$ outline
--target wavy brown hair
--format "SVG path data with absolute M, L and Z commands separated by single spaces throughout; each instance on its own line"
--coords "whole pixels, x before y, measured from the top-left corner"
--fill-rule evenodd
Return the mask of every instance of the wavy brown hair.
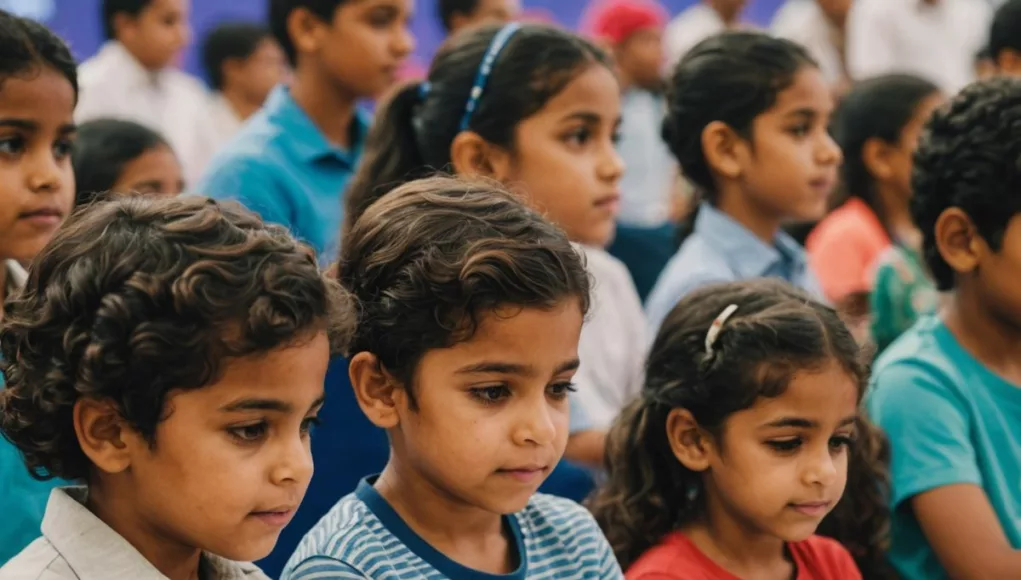
M 113 401 L 133 428 L 153 444 L 157 425 L 165 416 L 164 399 L 171 390 L 201 388 L 216 381 L 228 359 L 256 355 L 306 341 L 325 329 L 336 346 L 347 332 L 345 299 L 338 285 L 320 274 L 313 256 L 282 228 L 263 224 L 257 216 L 235 204 L 222 204 L 200 197 L 164 198 L 122 197 L 85 207 L 75 213 L 33 263 L 25 289 L 7 302 L 0 341 L 7 388 L 0 392 L 0 431 L 20 450 L 31 473 L 38 478 L 85 479 L 91 464 L 80 448 L 73 426 L 72 412 L 77 400 L 88 397 Z
M 362 214 L 344 240 L 338 268 L 339 281 L 357 301 L 355 330 L 345 352 L 349 357 L 362 351 L 374 354 L 385 369 L 404 385 L 410 385 L 417 364 L 426 352 L 471 339 L 482 316 L 504 306 L 548 309 L 575 298 L 585 312 L 589 302 L 589 282 L 582 259 L 562 231 L 525 205 L 520 199 L 493 181 L 436 177 L 407 183 L 382 197 Z
M 815 301 L 802 292 L 778 281 L 758 280 L 710 286 L 690 294 L 677 305 L 664 322 L 650 352 L 642 395 L 628 406 L 610 429 L 606 454 L 607 481 L 589 502 L 623 569 L 629 567 L 643 553 L 668 534 L 703 516 L 702 493 L 690 494 L 703 486 L 703 474 L 688 470 L 672 453 L 666 430 L 667 415 L 676 407 L 689 410 L 700 426 L 718 438 L 731 414 L 750 407 L 762 397 L 779 397 L 797 373 L 819 369 L 835 362 L 856 381 L 860 399 L 868 374 L 867 359 L 835 311 Z M 850 453 L 848 485 L 843 499 L 830 517 L 837 522 L 831 533 L 857 555 L 881 558 L 882 546 L 876 536 L 885 531 L 886 514 L 883 493 L 886 468 L 883 457 L 873 453 L 879 434 L 861 421 L 860 447 Z M 719 334 L 711 354 L 706 353 L 704 341 L 714 319 L 731 303 L 739 306 Z M 858 510 L 857 515 L 847 513 L 848 508 Z

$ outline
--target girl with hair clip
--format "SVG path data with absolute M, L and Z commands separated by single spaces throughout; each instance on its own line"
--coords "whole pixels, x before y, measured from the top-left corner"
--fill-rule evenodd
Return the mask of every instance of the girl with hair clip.
M 804 249 L 780 227 L 787 222 L 817 221 L 824 216 L 842 158 L 841 151 L 830 136 L 827 125 L 835 103 L 829 86 L 816 64 L 801 45 L 757 32 L 728 32 L 700 42 L 677 66 L 668 87 L 668 113 L 663 125 L 663 137 L 696 191 L 693 207 L 680 232 L 681 245 L 660 276 L 646 303 L 652 330 L 657 328 L 681 297 L 706 284 L 762 277 L 778 277 L 821 298 L 822 292 L 807 263 Z
M 579 392 L 571 401 L 592 424 L 590 429 L 574 424 L 567 458 L 595 466 L 601 464 L 605 429 L 638 390 L 647 340 L 640 298 L 625 266 L 603 249 L 613 238 L 624 164 L 614 148 L 621 111 L 620 88 L 605 52 L 574 34 L 550 26 L 514 24 L 483 28 L 454 36 L 441 48 L 434 59 L 426 81 L 405 86 L 379 111 L 367 140 L 363 161 L 346 196 L 346 228 L 350 227 L 370 204 L 401 183 L 441 171 L 492 178 L 524 196 L 532 206 L 561 228 L 585 255 L 589 273 L 594 279 L 593 307 L 580 340 L 582 367 L 576 377 Z
M 856 342 L 834 311 L 781 281 L 757 280 L 710 286 L 688 295 L 667 317 L 652 347 L 641 397 L 630 404 L 611 429 L 607 449 L 608 479 L 590 505 L 629 579 L 756 579 L 843 580 L 881 576 L 882 548 L 878 535 L 885 527 L 883 462 L 871 459 L 878 435 L 858 414 L 867 373 Z M 834 508 L 873 518 L 866 527 L 877 530 L 877 537 L 836 536 L 846 545 L 813 534 Z M 861 573 L 848 549 L 858 552 Z

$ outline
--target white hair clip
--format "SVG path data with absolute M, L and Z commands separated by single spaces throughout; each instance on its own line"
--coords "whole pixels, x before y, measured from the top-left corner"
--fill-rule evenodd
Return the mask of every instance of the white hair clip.
M 726 322 L 738 308 L 738 304 L 729 304 L 714 320 L 706 333 L 705 344 L 706 354 L 713 355 L 713 347 L 722 329 Z

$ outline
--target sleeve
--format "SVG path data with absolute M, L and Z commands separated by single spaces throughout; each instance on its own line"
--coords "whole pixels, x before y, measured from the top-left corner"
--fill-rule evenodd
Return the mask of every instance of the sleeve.
M 824 224 L 810 239 L 807 248 L 810 267 L 821 284 L 825 296 L 831 303 L 835 303 L 851 294 L 867 290 L 869 286 L 862 283 L 869 266 L 865 261 L 856 238 L 856 230 L 839 223 Z
M 352 566 L 338 560 L 322 556 L 315 556 L 301 562 L 296 566 L 284 571 L 281 580 L 362 580 L 370 578 Z
M 870 293 L 871 329 L 872 337 L 877 347 L 880 352 L 888 346 L 906 329 L 902 327 L 895 304 L 903 298 L 904 289 L 894 265 L 889 260 L 883 260 L 876 269 L 872 292 Z
M 259 214 L 264 221 L 284 226 L 293 232 L 295 225 L 293 206 L 287 192 L 275 186 L 275 182 L 265 169 L 252 160 L 237 157 L 216 160 L 203 178 L 192 189 L 191 193 L 210 197 L 221 201 L 230 200 L 238 201 L 248 209 Z
M 848 71 L 852 79 L 858 80 L 892 72 L 896 67 L 895 55 L 898 53 L 893 45 L 891 26 L 896 24 L 896 20 L 883 13 L 887 8 L 888 0 L 860 0 L 853 2 L 849 12 L 847 26 L 846 55 Z
M 963 403 L 953 388 L 945 383 L 951 379 L 930 368 L 905 362 L 895 363 L 879 371 L 874 378 L 866 405 L 871 417 L 886 433 L 891 443 L 892 508 L 896 509 L 905 501 L 920 493 L 954 484 L 981 484 L 981 476 L 975 451 L 969 436 L 971 425 Z
M 688 294 L 701 287 L 713 284 L 730 282 L 732 280 L 706 273 L 700 274 L 696 272 L 682 280 L 673 280 L 663 277 L 647 300 L 646 306 L 647 330 L 646 336 L 650 344 L 654 341 L 660 327 L 665 319 L 679 302 Z

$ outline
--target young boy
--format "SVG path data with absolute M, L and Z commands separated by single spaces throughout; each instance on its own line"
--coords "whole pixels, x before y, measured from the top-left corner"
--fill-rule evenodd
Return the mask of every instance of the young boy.
M 994 15 L 990 31 L 987 58 L 991 61 L 993 70 L 1000 74 L 1016 76 L 1021 76 L 1021 0 L 1006 0 L 997 10 Z
M 902 578 L 909 580 L 952 578 L 1011 578 L 1021 569 L 1021 485 L 1021 294 L 1021 189 L 1021 79 L 998 78 L 971 85 L 931 118 L 920 140 L 914 162 L 912 214 L 924 237 L 923 253 L 938 289 L 947 293 L 941 314 L 923 319 L 889 347 L 876 364 L 867 405 L 873 419 L 887 432 L 892 446 L 892 517 L 890 559 Z
M 207 35 L 202 46 L 203 65 L 214 92 L 209 108 L 206 157 L 210 158 L 237 133 L 244 122 L 262 107 L 271 90 L 277 85 L 285 81 L 289 72 L 286 57 L 268 29 L 258 24 L 239 22 L 228 22 L 218 26 Z
M 301 501 L 312 473 L 309 433 L 323 400 L 323 382 L 342 306 L 334 284 L 323 278 L 311 254 L 280 228 L 266 226 L 250 212 L 195 196 L 154 198 L 122 197 L 75 214 L 36 260 L 23 292 L 9 303 L 0 340 L 8 384 L 0 394 L 0 432 L 17 447 L 33 475 L 81 482 L 82 486 L 58 488 L 50 495 L 40 537 L 0 570 L 0 579 L 45 578 L 219 579 L 266 578 L 252 565 L 233 562 L 255 560 L 268 553 Z
M 313 247 L 327 261 L 335 254 L 342 218 L 342 193 L 357 164 L 369 119 L 355 108 L 358 100 L 378 96 L 392 85 L 401 63 L 414 47 L 408 27 L 412 0 L 272 0 L 270 4 L 270 27 L 295 70 L 291 87 L 279 86 L 271 94 L 263 110 L 252 117 L 234 140 L 214 158 L 207 174 L 195 189 L 222 198 L 235 198 L 270 222 L 284 225 L 296 236 Z
M 671 68 L 675 65 L 696 45 L 704 39 L 727 30 L 741 27 L 741 15 L 748 0 L 700 0 L 682 12 L 672 20 L 666 28 L 665 39 L 667 58 L 667 65 Z
M 166 137 L 182 164 L 188 183 L 196 179 L 205 163 L 201 146 L 202 124 L 208 104 L 208 95 L 201 82 L 176 68 L 176 62 L 189 41 L 191 32 L 188 20 L 190 0 L 104 0 L 102 7 L 103 26 L 108 41 L 95 56 L 84 62 L 80 68 L 81 97 L 76 110 L 78 123 L 108 116 L 133 121 L 149 127 Z
M 437 5 L 439 19 L 448 35 L 452 35 L 466 28 L 487 23 L 504 23 L 518 18 L 521 14 L 522 9 L 520 0 L 438 0 Z

